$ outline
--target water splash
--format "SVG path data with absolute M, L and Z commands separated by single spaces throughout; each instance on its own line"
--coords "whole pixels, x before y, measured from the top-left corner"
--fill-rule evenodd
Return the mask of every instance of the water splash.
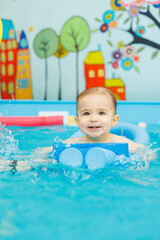
M 71 179 L 71 181 L 86 181 L 86 179 L 90 179 L 91 176 L 103 175 L 106 174 L 106 169 L 108 170 L 113 167 L 108 167 L 94 171 L 88 172 L 88 170 L 83 168 L 83 169 L 66 168 L 63 164 L 56 164 L 55 159 L 49 159 L 50 151 L 44 151 L 44 148 L 39 147 L 35 149 L 31 150 L 20 150 L 18 146 L 20 139 L 19 141 L 14 139 L 14 132 L 12 135 L 12 131 L 8 129 L 4 126 L 0 125 L 0 147 L 1 145 L 0 154 L 0 171 L 2 171 L 1 166 L 5 166 L 10 165 L 7 169 L 7 166 L 4 170 L 12 168 L 14 174 L 14 169 L 17 169 L 17 171 L 22 172 L 30 170 L 36 171 L 40 174 L 43 172 L 48 174 L 53 172 L 52 176 L 59 174 L 67 179 Z M 122 155 L 117 157 L 115 164 L 113 168 L 117 171 L 119 168 L 140 170 L 147 169 L 157 153 L 160 150 L 157 145 L 157 141 L 151 144 L 148 148 L 141 149 L 135 154 L 130 154 L 130 157 L 128 158 Z M 54 131 L 54 136 L 52 132 L 52 134 L 54 143 L 58 143 L 62 141 L 59 136 Z M 37 138 L 37 129 L 35 129 L 32 138 L 33 140 L 35 135 Z M 26 137 L 29 144 L 31 140 Z M 23 132 L 28 131 L 23 129 L 20 131 Z M 30 131 L 29 134 L 25 136 L 30 136 Z M 14 162 L 15 159 L 18 162 Z M 41 131 L 41 129 L 38 130 Z M 39 141 L 39 139 L 36 140 Z
M 127 168 L 140 170 L 141 169 L 145 169 L 149 167 L 151 161 L 155 159 L 159 150 L 158 148 L 156 149 L 151 149 L 150 146 L 145 148 L 141 148 L 136 152 L 138 153 L 131 153 L 129 157 L 128 158 L 123 155 L 117 157 L 115 164 L 116 166 L 120 166 L 127 167 Z
M 8 129 L 0 123 L 0 154 L 0 160 L 13 160 L 17 158 L 17 154 L 19 153 L 18 141 L 14 139 L 14 136 L 12 135 L 12 131 Z

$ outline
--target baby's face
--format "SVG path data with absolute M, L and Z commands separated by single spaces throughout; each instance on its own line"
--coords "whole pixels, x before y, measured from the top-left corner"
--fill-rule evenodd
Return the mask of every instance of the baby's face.
M 100 141 L 104 142 L 106 137 L 108 137 L 109 132 L 111 127 L 115 126 L 118 120 L 118 116 L 114 114 L 114 109 L 111 97 L 109 94 L 108 96 L 102 93 L 103 94 L 95 94 L 82 97 L 79 101 L 77 107 L 77 114 L 76 121 L 78 125 L 81 130 L 86 136 L 88 138 L 96 141 Z

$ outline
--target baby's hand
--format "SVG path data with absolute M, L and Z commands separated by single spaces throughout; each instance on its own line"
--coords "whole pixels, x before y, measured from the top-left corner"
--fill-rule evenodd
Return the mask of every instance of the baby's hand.
M 48 153 L 50 153 L 53 149 L 53 147 L 46 147 L 44 148 L 37 148 L 34 154 L 34 158 L 43 159 L 49 158 L 48 157 Z

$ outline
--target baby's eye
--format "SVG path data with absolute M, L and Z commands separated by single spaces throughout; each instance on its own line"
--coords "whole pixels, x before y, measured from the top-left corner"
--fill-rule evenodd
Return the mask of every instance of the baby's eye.
M 89 114 L 89 112 L 84 112 L 83 115 L 88 116 Z
M 100 113 L 99 111 L 99 115 L 105 115 L 105 112 L 101 111 Z

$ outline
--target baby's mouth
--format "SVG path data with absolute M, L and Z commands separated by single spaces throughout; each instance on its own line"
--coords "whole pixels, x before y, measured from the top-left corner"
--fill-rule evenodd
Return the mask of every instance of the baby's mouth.
M 101 126 L 89 126 L 88 128 L 92 130 L 96 130 L 101 128 Z

